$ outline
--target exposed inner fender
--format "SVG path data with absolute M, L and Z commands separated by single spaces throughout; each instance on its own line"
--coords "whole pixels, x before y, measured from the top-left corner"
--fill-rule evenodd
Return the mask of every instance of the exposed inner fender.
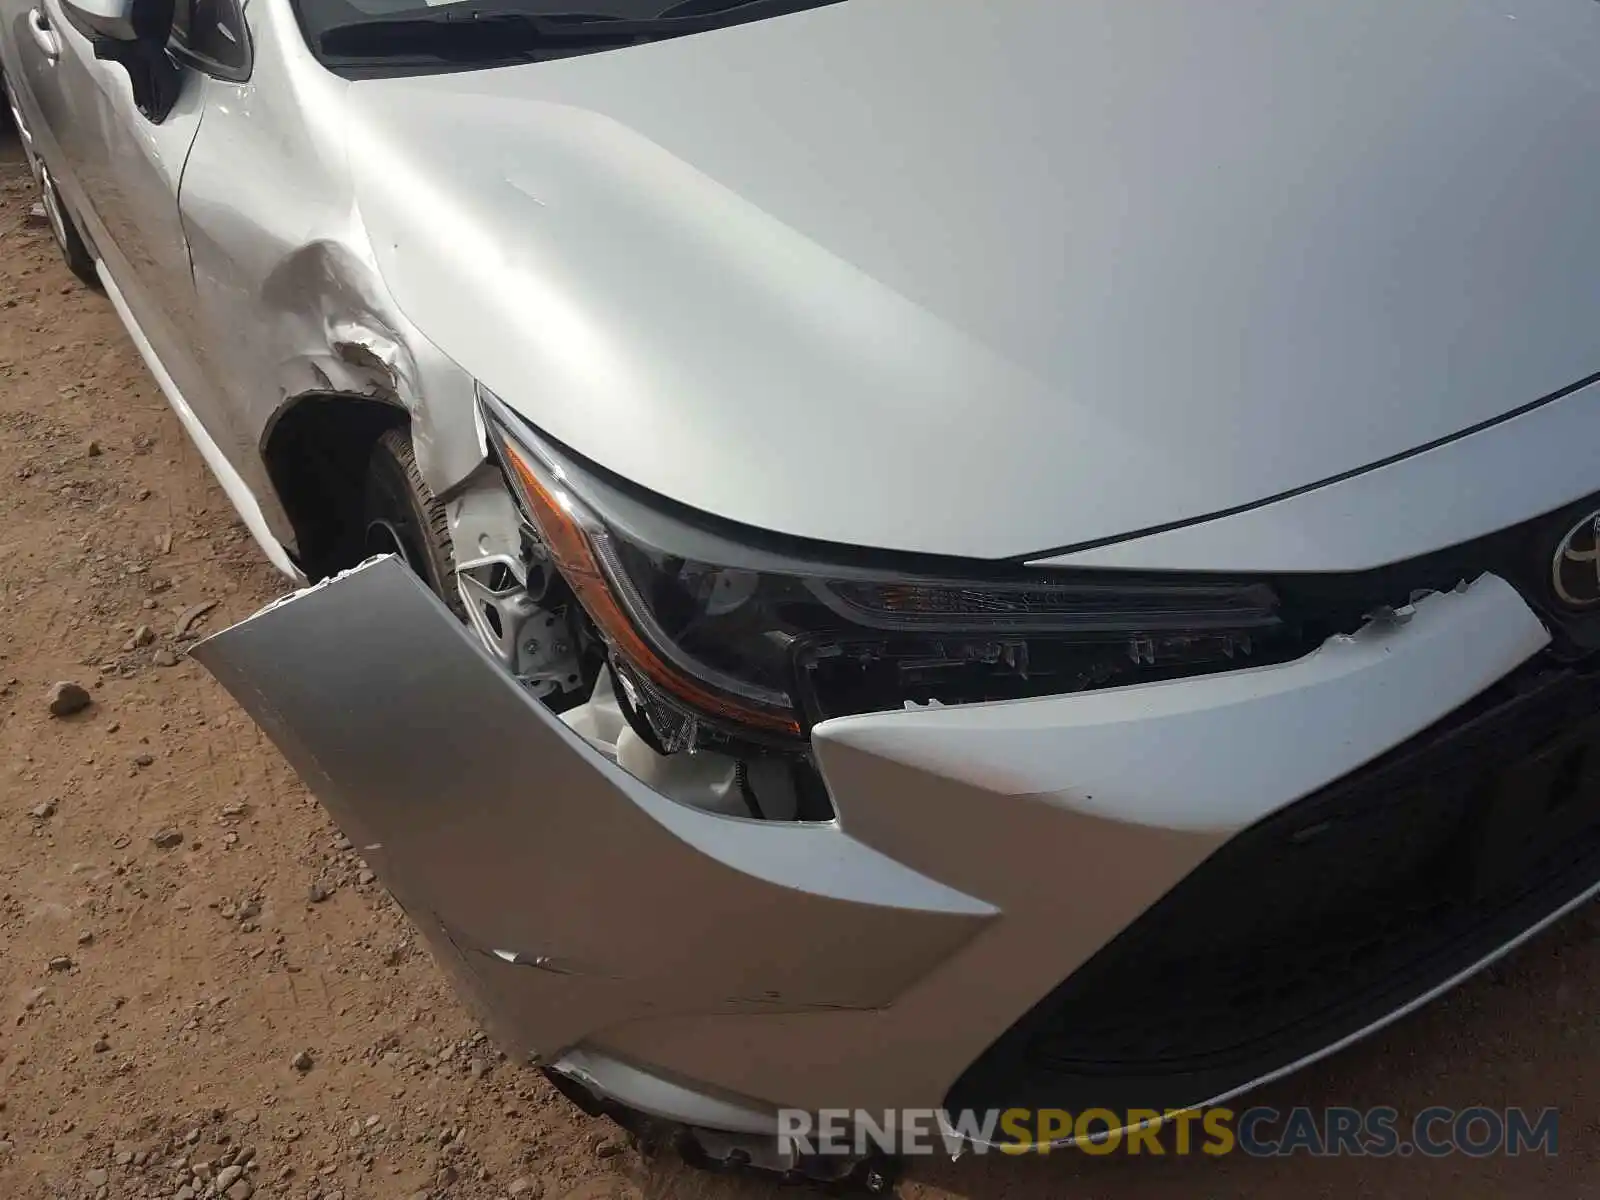
M 300 396 L 272 425 L 261 453 L 274 489 L 294 528 L 297 559 L 310 578 L 316 579 L 353 564 L 360 556 L 360 521 L 367 470 L 375 445 L 386 431 L 409 424 L 409 414 L 396 400 L 319 392 Z

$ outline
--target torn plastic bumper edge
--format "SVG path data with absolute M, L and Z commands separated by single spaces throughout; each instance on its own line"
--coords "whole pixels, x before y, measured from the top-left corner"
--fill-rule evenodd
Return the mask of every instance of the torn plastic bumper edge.
M 996 911 L 855 841 L 834 824 L 782 826 L 703 813 L 666 800 L 608 762 L 501 671 L 397 559 L 379 559 L 270 607 L 199 645 L 193 652 L 273 739 L 395 895 L 508 1049 L 546 1060 L 601 1029 L 647 1016 L 880 1009 L 973 937 Z

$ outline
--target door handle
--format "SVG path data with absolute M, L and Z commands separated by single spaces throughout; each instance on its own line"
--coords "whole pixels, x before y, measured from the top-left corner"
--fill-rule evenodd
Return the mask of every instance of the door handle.
M 51 27 L 50 23 L 42 8 L 36 6 L 30 9 L 28 16 L 28 25 L 31 36 L 47 60 L 54 62 L 59 58 L 61 50 L 59 36 Z

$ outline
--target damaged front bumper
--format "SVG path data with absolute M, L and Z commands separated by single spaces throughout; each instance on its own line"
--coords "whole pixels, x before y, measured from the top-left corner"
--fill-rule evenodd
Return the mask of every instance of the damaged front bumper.
M 629 1108 L 707 1129 L 770 1133 L 778 1108 L 938 1108 L 1014 1025 L 1241 832 L 1313 795 L 1460 709 L 1547 645 L 1548 632 L 1508 583 L 1488 574 L 1466 589 L 1421 600 L 1408 620 L 1379 621 L 1293 662 L 1191 679 L 1058 697 L 846 717 L 816 727 L 812 744 L 839 817 L 830 823 L 763 822 L 692 809 L 655 793 L 604 757 L 518 685 L 396 560 L 384 558 L 278 604 L 201 644 L 194 653 L 268 732 L 371 863 L 503 1046 Z M 1109 1095 L 1166 1110 L 1215 1100 L 1350 1040 L 1351 1031 L 1331 1024 L 1323 1041 L 1276 1062 L 1270 1055 Z M 1362 1026 L 1375 1028 L 1441 982 L 1422 980 Z M 1007 1101 L 1008 1083 L 988 1078 L 961 1098 Z M 1518 936 L 1560 907 L 1553 902 L 1513 930 Z

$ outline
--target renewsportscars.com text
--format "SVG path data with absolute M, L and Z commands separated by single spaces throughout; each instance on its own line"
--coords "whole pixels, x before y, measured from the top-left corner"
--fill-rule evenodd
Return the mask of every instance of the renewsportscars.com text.
M 1087 1154 L 1200 1155 L 1409 1157 L 1557 1155 L 1560 1115 L 1556 1109 L 1429 1106 L 1405 1118 L 1393 1107 L 1358 1108 L 1335 1106 L 1323 1108 L 1214 1108 L 1162 1114 L 1149 1109 L 1107 1110 L 1020 1109 L 948 1112 L 935 1109 L 779 1111 L 779 1150 L 806 1155 L 864 1155 L 875 1151 L 900 1156 L 998 1151 L 1007 1154 L 1045 1153 L 1068 1146 Z

